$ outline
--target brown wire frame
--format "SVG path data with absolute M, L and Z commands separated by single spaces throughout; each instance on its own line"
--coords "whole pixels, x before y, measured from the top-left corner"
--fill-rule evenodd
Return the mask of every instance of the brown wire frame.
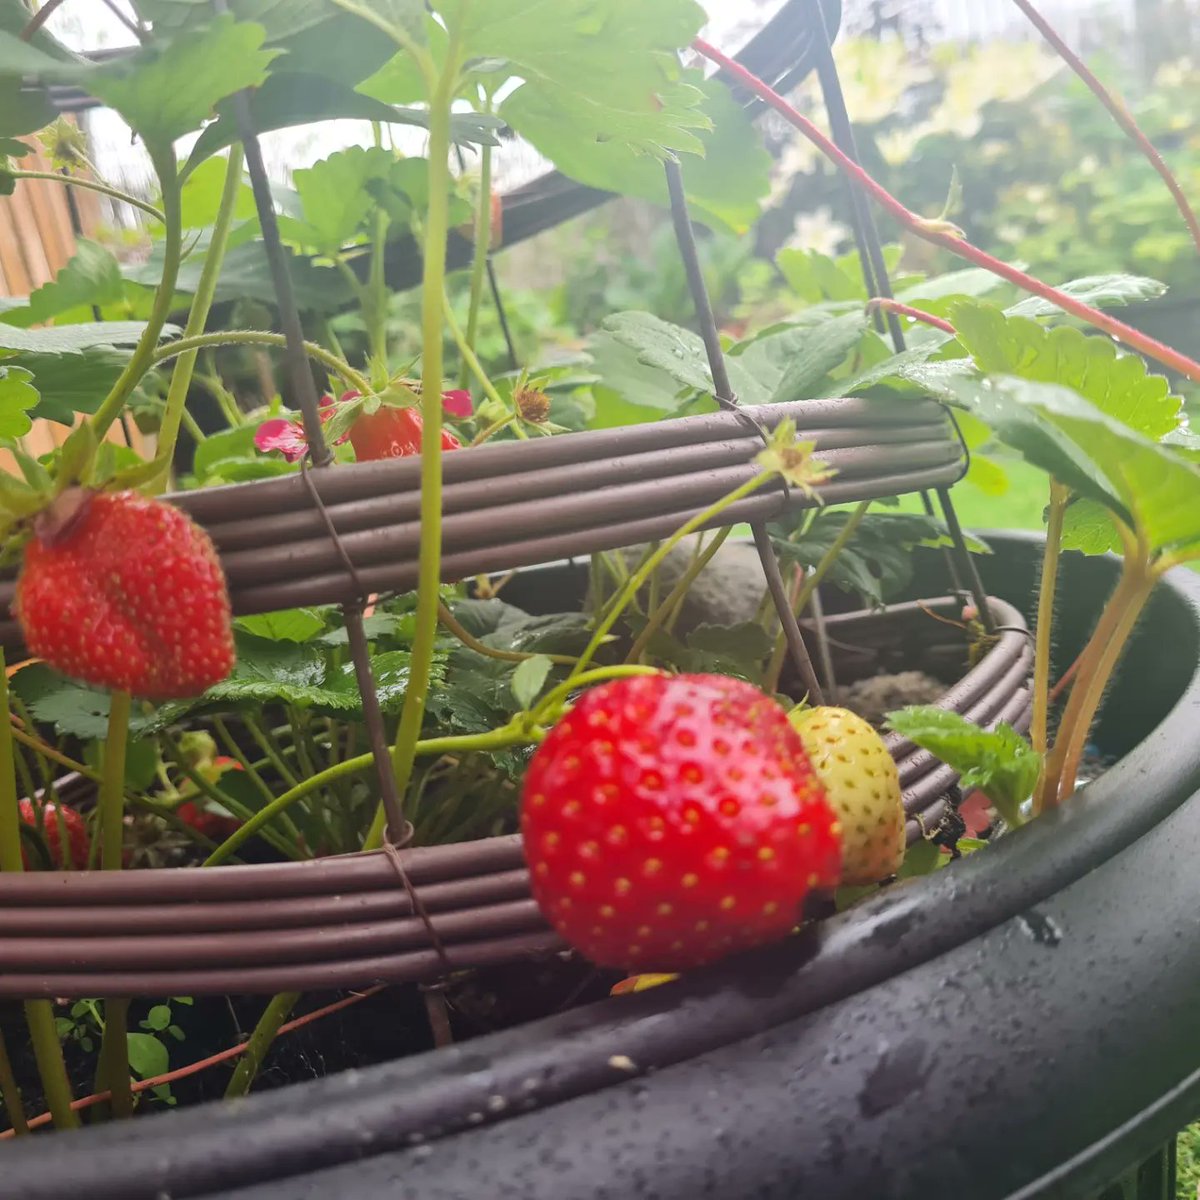
M 384 850 L 302 862 L 120 872 L 32 872 L 0 875 L 0 998 L 247 994 L 433 980 L 451 972 L 549 955 L 565 949 L 533 902 L 518 835 L 451 845 Z M 786 418 L 837 473 L 821 490 L 820 503 L 841 503 L 935 489 L 941 498 L 966 469 L 965 447 L 945 409 L 931 401 L 836 398 L 746 408 L 729 392 L 718 339 L 697 263 L 677 168 L 668 166 L 676 225 L 722 412 L 647 425 L 485 446 L 445 456 L 442 578 L 453 581 L 662 538 L 755 474 L 764 434 Z M 420 460 L 403 458 L 170 496 L 213 537 L 239 616 L 317 603 L 341 605 L 350 631 L 367 724 L 381 724 L 360 622 L 364 593 L 411 590 L 418 579 Z M 1019 611 L 983 594 L 967 574 L 984 621 L 997 629 L 981 659 L 937 702 L 986 727 L 1003 720 L 1023 729 L 1029 720 L 1031 644 Z M 330 462 L 258 143 L 242 96 L 237 114 L 287 343 L 285 353 L 317 468 Z M 942 661 L 964 654 L 965 638 L 947 633 L 964 597 L 956 578 L 956 596 L 824 618 L 824 637 L 865 647 L 918 642 Z M 886 739 L 899 768 L 910 842 L 927 835 L 945 817 L 956 773 L 895 734 Z M 714 524 L 751 523 L 769 580 L 779 573 L 763 531 L 767 522 L 819 501 L 779 483 L 734 504 Z M 380 728 L 369 729 L 384 806 L 399 811 Z M 886 290 L 886 277 L 875 277 L 874 234 L 855 214 L 871 294 Z M 0 644 L 17 656 L 25 650 L 16 621 L 0 621 Z M 778 607 L 794 656 L 807 653 L 789 606 Z M 969 567 L 958 525 L 944 500 L 959 565 Z M 11 604 L 13 581 L 0 579 L 0 612 Z M 929 612 L 950 618 L 931 639 Z

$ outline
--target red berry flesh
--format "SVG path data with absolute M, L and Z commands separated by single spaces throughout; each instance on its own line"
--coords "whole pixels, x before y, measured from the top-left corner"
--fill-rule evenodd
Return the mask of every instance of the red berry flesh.
M 400 408 L 382 405 L 375 413 L 360 415 L 350 428 L 349 437 L 358 461 L 371 461 L 420 454 L 423 423 L 420 411 L 416 407 Z M 458 449 L 462 446 L 457 437 L 446 429 L 441 434 L 442 450 Z
M 808 892 L 835 886 L 841 869 L 837 822 L 797 734 L 776 702 L 749 684 L 723 676 L 640 677 L 609 682 L 587 692 L 547 736 L 532 759 L 523 784 L 521 823 L 534 897 L 549 921 L 565 940 L 598 965 L 640 971 L 678 971 L 786 936 L 796 925 Z
M 38 531 L 26 547 L 14 605 L 29 651 L 65 674 L 87 683 L 152 700 L 193 697 L 228 676 L 236 660 L 226 582 L 209 537 L 173 505 L 126 492 L 114 494 L 80 493 L 67 521 Z
M 53 868 L 64 870 L 82 870 L 87 867 L 90 845 L 90 836 L 84 819 L 78 811 L 65 805 L 51 803 L 45 803 L 42 813 L 42 832 Z M 19 806 L 20 821 L 36 829 L 38 821 L 38 812 L 30 799 L 21 799 Z M 62 843 L 59 816 L 67 838 L 65 849 Z M 23 851 L 24 864 L 27 870 L 31 867 L 28 853 Z

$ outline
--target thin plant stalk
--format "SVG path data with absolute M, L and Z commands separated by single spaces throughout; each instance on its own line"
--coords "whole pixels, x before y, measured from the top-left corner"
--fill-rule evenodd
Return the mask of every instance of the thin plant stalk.
M 457 320 L 453 312 L 448 296 L 443 290 L 443 313 L 446 325 L 465 364 L 475 376 L 488 399 L 502 408 L 508 408 L 484 369 Z M 525 432 L 518 414 L 513 413 L 512 429 L 519 439 L 527 440 L 529 436 Z
M 234 143 L 229 152 L 223 189 L 210 241 L 185 327 L 183 337 L 193 337 L 203 333 L 213 301 L 231 230 L 238 192 L 241 185 L 243 155 L 240 145 Z M 183 352 L 176 358 L 167 394 L 166 407 L 159 432 L 157 455 L 164 463 L 163 471 L 157 483 L 160 491 L 169 477 L 173 452 L 181 421 L 185 414 L 187 397 L 199 350 L 194 349 Z
M 492 146 L 484 144 L 479 147 L 480 159 L 479 197 L 475 215 L 473 255 L 466 332 L 466 343 L 473 351 L 476 345 L 479 315 L 486 276 L 487 263 L 491 248 L 491 188 Z M 470 367 L 465 358 L 460 365 L 459 388 L 466 388 L 469 382 Z
M 1017 6 L 1096 97 L 1118 125 L 1138 147 L 1168 188 L 1189 231 L 1196 249 L 1200 253 L 1200 222 L 1181 185 L 1159 152 L 1140 127 L 1129 109 L 1118 96 L 1114 95 L 1067 44 L 1062 37 L 1029 0 L 1012 0 Z
M 718 531 L 707 546 L 693 558 L 687 569 L 662 602 L 652 606 L 647 623 L 637 637 L 626 658 L 627 663 L 639 662 L 654 634 L 672 618 L 695 581 L 717 552 L 732 531 L 732 527 L 727 526 Z
M 577 660 L 571 656 L 558 654 L 539 655 L 533 652 L 505 651 L 487 645 L 471 634 L 454 616 L 452 612 L 444 602 L 439 602 L 438 614 L 440 623 L 464 645 L 475 652 L 500 661 L 520 662 L 535 657 L 544 657 L 557 664 L 573 666 Z
M 181 187 L 173 152 L 169 147 L 165 152 L 154 153 L 153 161 L 163 194 L 164 256 L 163 268 L 149 318 L 132 356 L 91 420 L 97 442 L 102 439 L 138 383 L 155 362 L 155 352 L 174 299 L 174 289 L 181 261 L 182 231 Z
M 409 680 L 392 755 L 397 794 L 402 802 L 410 781 L 431 681 L 440 596 L 442 541 L 441 529 L 443 465 L 441 445 L 442 423 L 444 282 L 449 218 L 448 200 L 451 109 L 459 75 L 460 41 L 456 22 L 447 47 L 445 62 L 429 100 L 428 203 L 425 217 L 422 293 L 422 411 L 420 535 L 417 598 Z M 381 803 L 364 846 L 373 849 L 382 843 L 387 818 Z
M 164 225 L 166 221 L 164 212 L 152 204 L 112 186 L 99 181 L 72 175 L 65 175 L 54 172 L 14 170 L 7 172 L 11 178 L 50 181 L 95 192 L 129 205 L 146 213 Z
M 859 503 L 851 513 L 836 537 L 812 571 L 808 573 L 792 607 L 797 614 L 803 611 L 866 515 L 872 501 L 868 500 Z M 777 637 L 764 685 L 768 691 L 776 691 L 786 653 L 786 641 L 781 630 Z
M 25 1114 L 20 1090 L 11 1063 L 3 1035 L 0 1031 L 0 1098 L 3 1102 L 5 1111 L 11 1121 L 14 1134 L 19 1137 L 30 1132 L 29 1125 Z
M 290 1015 L 300 996 L 300 992 L 287 992 L 276 995 L 268 1004 L 246 1044 L 245 1049 L 224 1093 L 226 1099 L 241 1097 L 247 1094 L 258 1072 L 269 1047 Z
M 132 701 L 127 690 L 112 693 L 98 802 L 100 821 L 100 868 L 106 871 L 119 871 L 122 867 L 124 816 L 125 765 Z M 112 1115 L 123 1119 L 133 1116 L 133 1104 L 128 1054 L 127 1021 L 130 1002 L 126 997 L 106 998 L 103 1003 L 104 1023 L 97 1065 L 95 1090 L 109 1090 Z
M 1053 480 L 1050 486 L 1050 498 L 1046 542 L 1041 575 L 1035 633 L 1035 658 L 1030 737 L 1034 749 L 1045 755 L 1048 744 L 1049 683 L 1053 616 L 1061 551 L 1061 542 L 1064 517 L 1070 494 L 1069 489 Z

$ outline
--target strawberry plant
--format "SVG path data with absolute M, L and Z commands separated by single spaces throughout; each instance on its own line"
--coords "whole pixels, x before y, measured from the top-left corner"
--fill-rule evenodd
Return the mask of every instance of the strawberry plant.
M 453 955 L 478 940 L 459 911 L 426 910 L 402 853 L 459 843 L 522 832 L 529 893 L 512 863 L 488 872 L 504 935 L 535 906 L 567 947 L 600 969 L 638 972 L 618 995 L 788 937 L 802 923 L 985 846 L 953 825 L 955 801 L 931 830 L 911 803 L 901 744 L 924 748 L 1004 820 L 1002 831 L 969 799 L 971 834 L 1006 832 L 1072 797 L 1098 708 L 1140 614 L 1163 573 L 1200 555 L 1200 460 L 1181 402 L 1157 367 L 1200 382 L 1200 366 L 1110 312 L 1161 292 L 1153 279 L 1109 274 L 1052 285 L 973 246 L 952 223 L 915 214 L 762 80 L 699 37 L 705 14 L 692 0 L 560 0 L 552 18 L 533 0 L 230 3 L 142 0 L 130 52 L 96 61 L 72 55 L 15 3 L 0 28 L 0 188 L 21 187 L 29 134 L 57 155 L 63 184 L 126 200 L 145 216 L 145 259 L 133 265 L 85 238 L 58 277 L 0 315 L 0 433 L 15 469 L 0 476 L 0 533 L 15 573 L 12 645 L 27 651 L 0 684 L 0 880 L 23 871 L 192 867 L 202 890 L 215 867 L 337 859 L 330 872 L 391 864 L 406 910 L 387 909 L 387 938 L 348 921 L 323 945 L 321 963 L 437 952 L 436 971 L 459 983 Z M 963 533 L 944 494 L 941 515 L 898 511 L 890 497 L 969 455 L 968 485 L 1003 490 L 997 444 L 1047 474 L 1047 535 L 1034 641 L 1030 740 L 1010 722 L 912 705 L 891 713 L 887 736 L 837 700 L 829 603 L 882 611 L 910 585 L 918 551 L 946 553 L 956 573 L 955 678 L 984 660 L 1005 634 L 972 574 L 987 544 Z M 520 355 L 486 295 L 490 250 L 506 233 L 491 161 L 506 131 L 520 135 L 576 183 L 671 206 L 699 331 L 627 305 L 582 337 Z M 788 297 L 717 333 L 686 213 L 743 238 L 769 189 L 769 158 L 736 94 L 679 54 L 690 47 L 803 133 L 907 234 L 969 261 L 970 268 L 926 279 L 880 246 L 864 282 L 849 261 L 789 247 L 772 266 Z M 57 1127 L 75 1126 L 79 1108 L 126 1117 L 147 1089 L 170 1103 L 166 1046 L 181 1033 L 165 1000 L 129 1031 L 133 946 L 104 944 L 110 989 L 56 1017 L 47 983 L 24 1006 L 40 1089 Z M 273 997 L 236 1057 L 226 1095 L 248 1091 L 276 1034 L 300 1024 L 304 887 L 263 901 L 278 942 L 239 941 L 233 970 Z M 49 122 L 52 87 L 81 87 L 125 119 L 150 158 L 157 194 L 133 198 L 99 177 L 67 123 Z M 1050 678 L 1060 555 L 1118 551 L 1123 574 L 1054 704 Z M 259 134 L 343 117 L 372 123 L 372 144 L 336 150 L 273 191 L 263 169 Z M 505 561 L 532 563 L 542 532 L 557 552 L 587 555 L 587 603 L 514 603 Z M 686 605 L 743 518 L 759 555 L 744 610 L 691 621 Z M 160 995 L 193 952 L 212 969 L 217 933 L 191 927 L 158 944 Z M 37 419 L 74 427 L 57 450 L 35 457 L 23 440 Z M 0 1090 L 15 1133 L 25 1125 L 17 1077 L 0 1042 Z M 108 439 L 120 421 L 156 435 L 147 461 Z M 453 1034 L 445 998 L 424 996 L 437 1045 Z M 94 1093 L 73 1099 L 79 1054 L 94 1055 Z M 420 263 L 419 293 L 392 289 L 398 262 Z M 621 535 L 579 514 L 594 493 Z M 220 933 L 257 935 L 253 925 L 212 910 Z M 378 878 L 345 891 L 383 909 Z M 811 621 L 822 679 L 810 661 L 797 614 Z M 664 452 L 677 430 L 688 454 L 690 475 Z M 871 475 L 868 449 L 908 465 Z M 420 155 L 398 149 L 405 127 L 425 141 Z M 741 402 L 741 425 L 704 424 Z M 200 425 L 198 397 L 220 416 L 220 429 Z M 838 645 L 875 663 L 887 647 Z M 448 255 L 470 243 L 461 273 Z M 521 524 L 531 503 L 544 530 Z

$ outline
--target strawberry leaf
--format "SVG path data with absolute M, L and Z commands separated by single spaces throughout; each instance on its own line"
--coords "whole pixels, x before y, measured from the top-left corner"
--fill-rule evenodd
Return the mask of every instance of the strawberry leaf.
M 1150 278 L 1123 274 L 1112 274 L 1084 277 L 1059 285 L 1059 290 L 1096 308 L 1119 307 L 1161 297 L 1167 290 L 1166 285 Z M 1057 305 L 1040 297 L 1030 296 L 1007 310 L 1010 315 L 1025 317 L 1061 316 L 1064 312 Z
M 0 323 L 0 351 L 9 350 L 32 354 L 79 354 L 96 347 L 123 347 L 136 345 L 145 328 L 145 322 L 125 321 L 64 325 L 47 328 L 25 330 Z M 163 333 L 164 338 L 180 332 L 176 326 L 166 326 Z
M 80 237 L 74 256 L 60 268 L 55 277 L 31 293 L 25 306 L 8 310 L 3 317 L 5 324 L 27 326 L 45 322 L 59 314 L 82 305 L 102 306 L 124 300 L 123 283 L 118 262 L 108 250 L 94 242 Z
M 93 93 L 116 111 L 140 134 L 152 152 L 166 153 L 176 139 L 200 127 L 212 115 L 217 102 L 239 90 L 260 86 L 277 51 L 262 48 L 265 35 L 262 25 L 237 21 L 231 14 L 223 14 L 201 31 L 176 37 L 164 47 L 151 44 L 93 70 L 88 83 Z
M 1010 825 L 1020 824 L 1020 807 L 1031 795 L 1041 769 L 1041 756 L 1009 725 L 1002 722 L 991 730 L 985 730 L 952 711 L 932 706 L 913 706 L 888 714 L 888 727 L 918 746 L 929 751 L 960 774 L 960 786 L 964 792 L 982 791 Z
M 709 122 L 699 107 L 705 94 L 683 80 L 676 53 L 691 42 L 705 20 L 703 10 L 692 0 L 659 0 L 648 6 L 641 0 L 612 0 L 601 6 L 590 0 L 476 0 L 455 14 L 445 13 L 448 27 L 460 33 L 464 55 L 485 61 L 493 69 L 497 59 L 506 60 L 510 74 L 524 81 L 501 105 L 500 114 L 517 132 L 544 130 L 544 114 L 555 111 L 561 129 L 570 129 L 581 143 L 618 143 L 636 152 L 666 159 L 679 150 L 701 155 L 705 147 L 694 131 L 708 128 Z
M 236 627 L 254 636 L 276 641 L 307 642 L 325 629 L 326 623 L 324 616 L 318 611 L 308 607 L 239 618 L 235 623 Z
M 1071 388 L 1102 412 L 1150 438 L 1157 439 L 1178 427 L 1183 400 L 1170 394 L 1166 378 L 1148 373 L 1142 357 L 1120 352 L 1109 337 L 1088 335 L 1069 325 L 1050 329 L 1025 317 L 1007 315 L 997 308 L 976 302 L 960 301 L 951 306 L 951 318 L 958 332 L 958 341 L 969 351 L 979 369 L 986 374 L 1002 374 Z
M 21 438 L 31 430 L 33 424 L 28 412 L 39 402 L 39 392 L 28 382 L 35 377 L 30 370 L 16 365 L 0 366 L 0 438 Z
M 1061 545 L 1065 549 L 1075 550 L 1085 554 L 1094 555 L 1120 551 L 1121 543 L 1110 510 L 1090 498 L 1075 498 L 1064 511 Z

